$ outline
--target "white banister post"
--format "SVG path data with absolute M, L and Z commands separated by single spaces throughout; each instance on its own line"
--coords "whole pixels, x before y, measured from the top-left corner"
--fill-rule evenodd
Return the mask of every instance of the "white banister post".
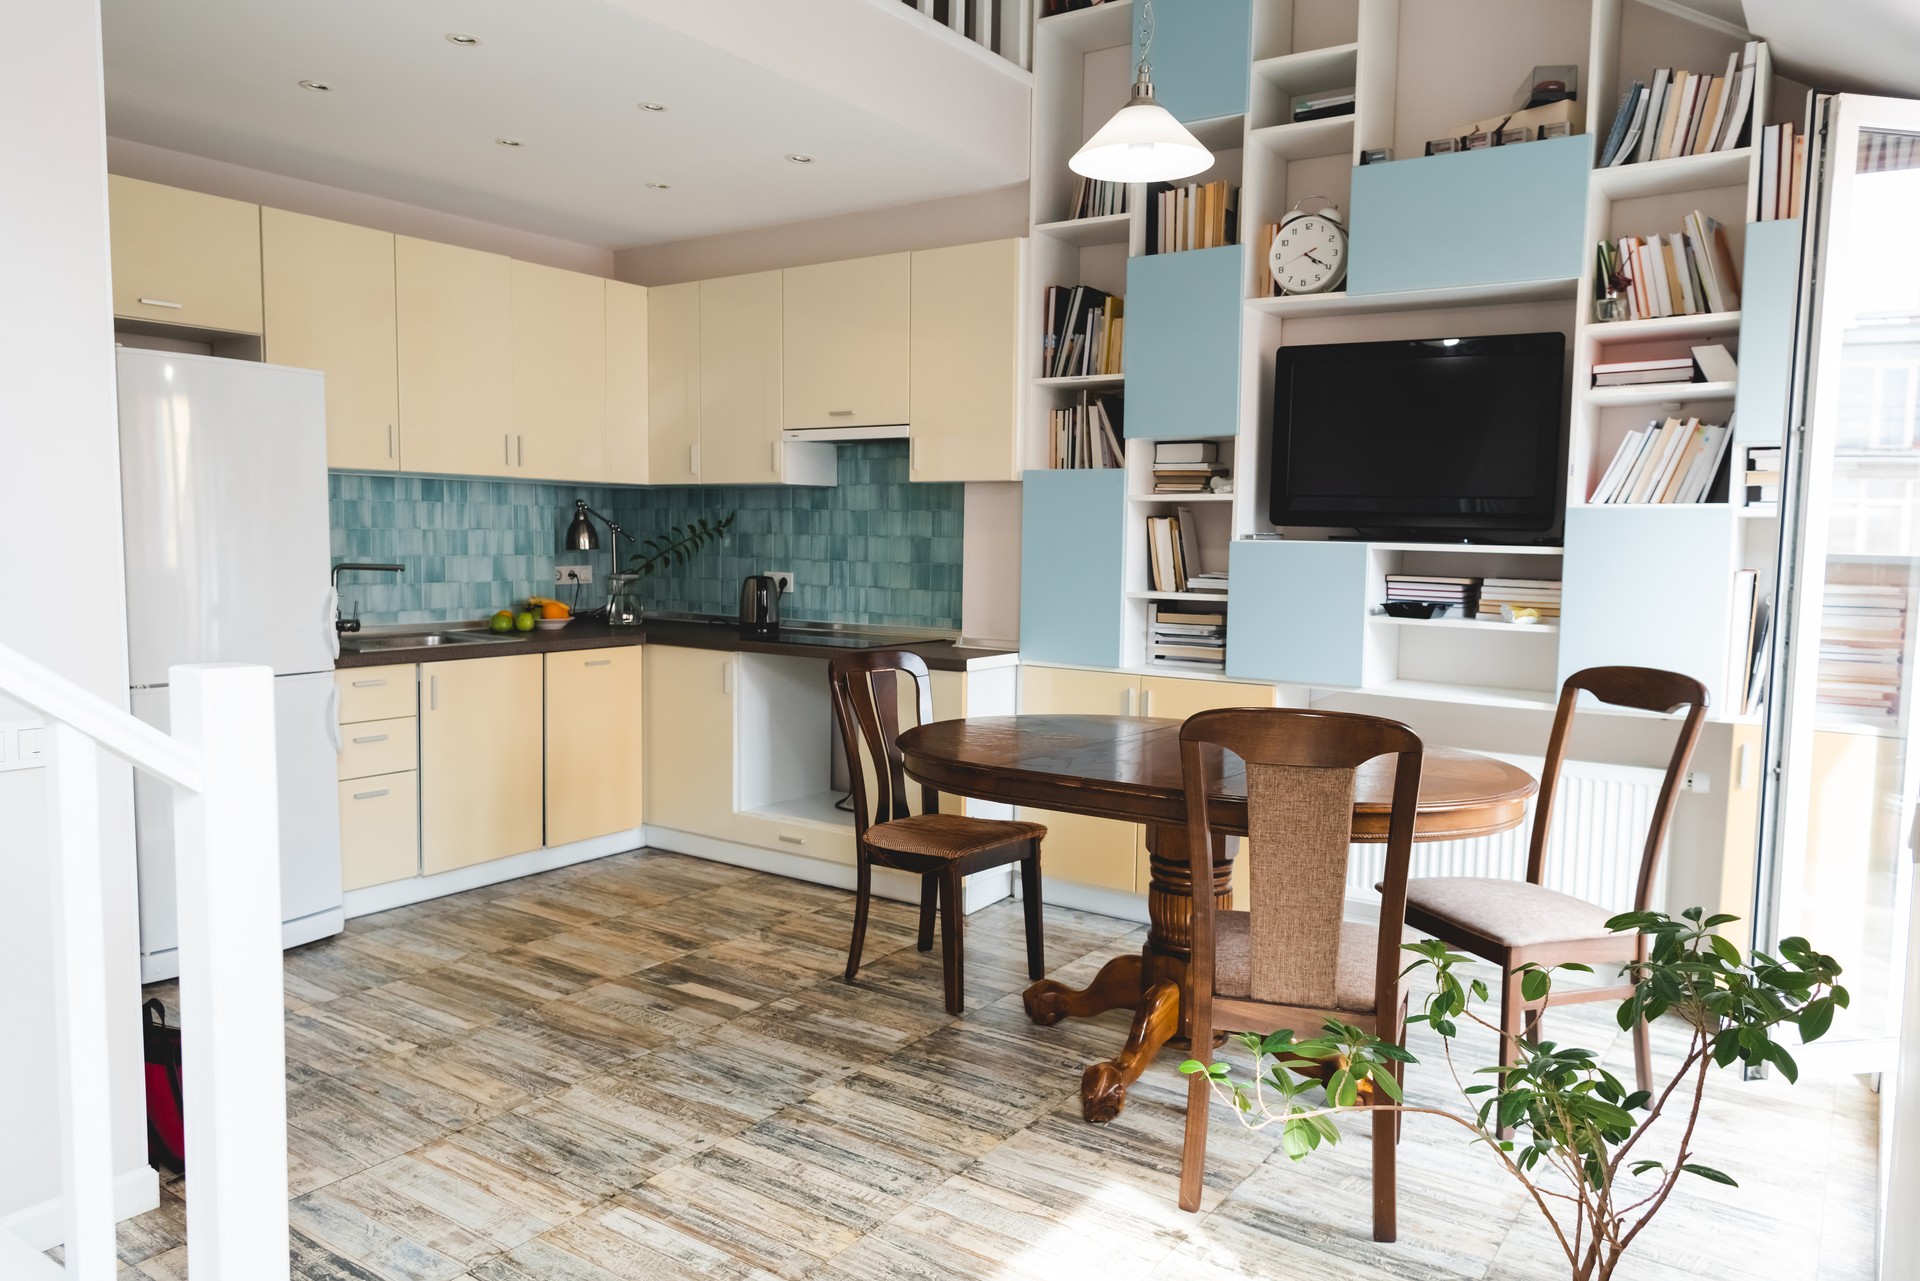
M 277 789 L 272 674 L 265 666 L 214 664 L 172 668 L 170 706 L 173 735 L 202 758 L 201 792 L 176 794 L 175 817 L 186 1146 L 192 1179 L 187 1207 L 190 1268 L 194 1281 L 285 1281 L 289 1276 L 284 1033 Z
M 73 1281 L 112 1281 L 117 1272 L 109 1070 L 109 1041 L 100 818 L 100 755 L 91 739 L 62 721 L 49 726 L 51 750 L 47 786 L 50 827 L 52 912 L 56 941 L 55 999 L 60 1116 L 65 1158 L 63 1177 L 65 1267 Z

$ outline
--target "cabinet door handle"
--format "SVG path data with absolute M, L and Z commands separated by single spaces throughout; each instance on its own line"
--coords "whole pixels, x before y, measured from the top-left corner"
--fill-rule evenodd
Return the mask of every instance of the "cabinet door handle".
M 358 688 L 364 688 L 385 686 L 388 682 L 386 678 L 376 678 L 378 679 L 358 680 L 352 682 L 353 687 Z
M 1135 716 L 1138 693 L 1136 689 L 1130 688 L 1125 691 L 1124 702 L 1125 709 L 1123 714 L 1129 716 Z
M 777 480 L 782 477 L 782 442 L 777 440 L 770 445 L 770 460 L 772 473 Z
M 915 471 L 919 470 L 918 456 L 918 439 L 910 439 L 910 470 Z
M 429 711 L 437 711 L 437 676 L 429 676 Z
M 699 448 L 697 443 L 689 445 L 689 469 L 690 475 L 697 477 L 700 471 L 699 460 Z
M 1142 708 L 1141 715 L 1150 717 L 1152 714 L 1152 689 L 1145 689 L 1142 694 Z
M 397 430 L 395 425 L 390 423 L 388 426 L 389 444 L 389 457 L 397 459 Z
M 602 659 L 600 660 L 590 660 L 585 663 L 585 667 L 598 667 L 611 665 L 612 659 Z
M 352 739 L 352 743 L 359 744 L 374 743 L 388 741 L 390 735 L 382 733 L 377 735 L 357 736 Z
M 512 439 L 510 434 L 503 434 L 503 465 L 512 466 Z
M 807 842 L 806 838 L 785 833 L 780 833 L 777 838 L 780 842 L 798 846 L 804 846 Z
M 182 309 L 185 304 L 175 301 L 164 300 L 156 298 L 140 297 L 137 301 L 143 305 L 172 309 Z
M 722 681 L 723 693 L 730 695 L 734 692 L 734 669 L 732 660 L 728 659 L 723 663 L 722 674 Z
M 516 445 L 516 465 L 524 467 L 524 435 L 516 435 L 515 439 Z
M 829 416 L 837 417 L 846 416 L 851 416 L 856 412 L 852 409 L 837 409 L 828 411 Z
M 389 795 L 390 789 L 383 788 L 371 791 L 353 793 L 353 800 L 362 800 L 379 798 Z

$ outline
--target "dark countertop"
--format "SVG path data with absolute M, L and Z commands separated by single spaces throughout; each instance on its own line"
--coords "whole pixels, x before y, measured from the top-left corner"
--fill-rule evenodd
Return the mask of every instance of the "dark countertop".
M 834 653 L 866 648 L 898 647 L 918 654 L 932 670 L 962 671 L 1011 659 L 1017 651 L 975 646 L 959 646 L 948 640 L 899 640 L 882 633 L 869 638 L 857 632 L 828 633 L 799 631 L 773 637 L 743 637 L 733 620 L 647 619 L 640 628 L 610 628 L 604 624 L 582 620 L 555 631 L 537 631 L 499 643 L 403 647 L 354 653 L 352 636 L 342 637 L 342 651 L 334 665 L 341 669 L 541 653 L 651 643 L 683 647 L 830 659 Z M 471 630 L 454 625 L 440 630 Z

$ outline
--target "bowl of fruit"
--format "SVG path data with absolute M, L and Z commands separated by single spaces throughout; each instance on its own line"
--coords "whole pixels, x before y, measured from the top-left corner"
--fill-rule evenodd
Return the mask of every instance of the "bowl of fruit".
M 537 628 L 541 630 L 560 630 L 573 621 L 571 610 L 565 603 L 548 598 L 530 598 L 528 603 L 530 612 L 534 615 Z

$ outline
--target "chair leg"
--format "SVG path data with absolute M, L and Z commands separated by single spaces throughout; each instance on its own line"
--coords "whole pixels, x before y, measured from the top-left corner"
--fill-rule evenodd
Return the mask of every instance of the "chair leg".
M 871 899 L 871 864 L 867 858 L 861 856 L 858 860 L 854 922 L 844 978 L 849 984 L 855 980 L 861 959 L 868 922 Z
M 1189 1078 L 1179 1188 L 1179 1204 L 1184 1211 L 1197 1212 L 1202 1200 L 1207 1132 L 1211 1099 L 1209 1079 L 1205 1073 L 1193 1073 Z M 1211 1028 L 1197 1021 L 1193 1029 L 1194 1045 L 1211 1041 Z
M 1517 1065 L 1519 1053 L 1516 1038 L 1524 1034 L 1527 1023 L 1524 997 L 1522 991 L 1522 974 L 1508 970 L 1503 981 L 1500 1026 L 1499 1065 L 1504 1068 Z M 1514 1127 L 1500 1124 L 1496 1129 L 1497 1138 L 1506 1139 L 1512 1136 Z M 1499 1080 L 1504 1094 L 1505 1075 Z
M 1041 879 L 1039 854 L 1036 847 L 1035 852 L 1021 862 L 1021 886 L 1024 903 L 1027 956 L 1030 979 L 1037 981 L 1045 977 L 1045 949 Z
M 963 944 L 964 917 L 962 910 L 962 878 L 957 868 L 950 866 L 942 875 L 939 894 L 940 900 L 942 947 L 946 1008 L 951 1015 L 960 1015 L 964 1008 Z
M 935 915 L 938 887 L 937 873 L 923 874 L 917 947 L 920 952 L 929 952 L 933 945 Z
M 1650 1041 L 1650 1028 L 1647 1019 L 1643 1017 L 1633 1027 L 1633 1042 L 1637 1090 L 1652 1092 L 1654 1082 Z
M 1389 1113 L 1376 1111 L 1372 1117 L 1372 1167 L 1373 1235 L 1376 1242 L 1391 1243 L 1397 1240 L 1397 1121 L 1400 1115 L 1397 1111 Z

